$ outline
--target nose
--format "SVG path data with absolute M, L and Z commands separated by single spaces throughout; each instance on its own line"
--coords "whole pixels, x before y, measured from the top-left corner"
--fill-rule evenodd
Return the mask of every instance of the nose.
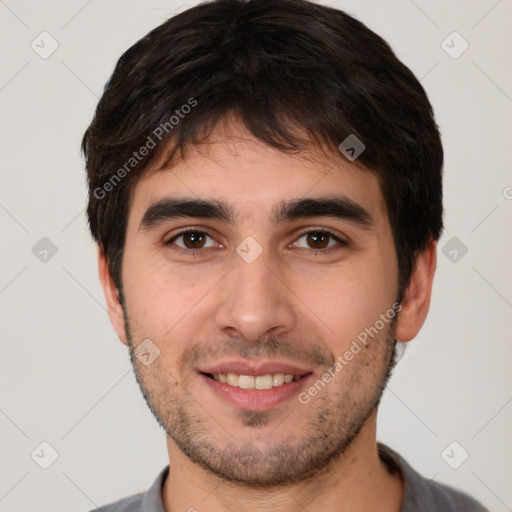
M 242 337 L 249 341 L 254 342 L 266 335 L 277 335 L 293 330 L 296 319 L 292 303 L 293 299 L 293 292 L 287 286 L 284 273 L 279 271 L 278 265 L 273 265 L 268 251 L 264 251 L 255 261 L 249 263 L 237 255 L 234 255 L 234 267 L 226 276 L 221 286 L 223 291 L 220 295 L 220 302 L 215 313 L 215 321 L 218 328 L 228 335 L 235 337 Z

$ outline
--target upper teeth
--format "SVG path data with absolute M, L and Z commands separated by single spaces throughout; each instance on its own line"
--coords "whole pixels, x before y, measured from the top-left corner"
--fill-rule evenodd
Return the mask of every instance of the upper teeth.
M 212 375 L 214 379 L 223 383 L 226 383 L 232 386 L 244 389 L 268 389 L 279 386 L 300 379 L 300 376 L 295 376 L 292 374 L 286 374 L 280 373 L 271 375 L 271 374 L 256 376 L 239 375 L 232 373 L 221 373 Z

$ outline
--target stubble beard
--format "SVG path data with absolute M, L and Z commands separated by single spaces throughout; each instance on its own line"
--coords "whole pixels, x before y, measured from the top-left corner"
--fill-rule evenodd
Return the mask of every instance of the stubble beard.
M 135 375 L 149 409 L 167 434 L 190 460 L 212 474 L 228 482 L 252 489 L 267 489 L 303 482 L 319 475 L 346 453 L 369 418 L 375 413 L 395 363 L 393 355 L 396 344 L 396 318 L 392 319 L 339 373 L 339 381 L 333 380 L 307 405 L 295 402 L 301 416 L 309 415 L 303 428 L 295 431 L 271 444 L 273 435 L 278 435 L 281 425 L 287 428 L 286 417 L 278 419 L 275 411 L 238 411 L 240 426 L 235 433 L 244 432 L 241 439 L 231 436 L 228 430 L 221 428 L 221 418 L 217 422 L 180 382 L 157 360 L 147 368 L 132 354 L 136 346 L 125 306 L 123 308 L 130 355 Z M 250 438 L 264 434 L 269 442 L 263 447 Z M 272 355 L 279 355 L 279 340 L 272 339 Z M 222 433 L 224 441 L 219 439 L 216 431 Z

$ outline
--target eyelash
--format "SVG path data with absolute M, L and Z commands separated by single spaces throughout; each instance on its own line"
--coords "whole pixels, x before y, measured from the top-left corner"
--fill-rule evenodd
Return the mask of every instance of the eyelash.
M 313 255 L 319 255 L 319 253 L 325 254 L 348 245 L 348 243 L 340 238 L 330 231 L 325 229 L 314 229 L 306 228 L 298 235 L 297 240 L 310 233 L 319 233 L 328 235 L 338 243 L 338 246 L 330 247 L 326 249 L 310 249 Z M 213 239 L 213 237 L 208 229 L 199 230 L 199 229 L 188 228 L 177 233 L 170 239 L 163 244 L 167 246 L 173 244 L 173 242 L 181 236 L 188 234 L 195 234 L 206 235 Z M 180 247 L 173 248 L 181 254 L 191 255 L 194 257 L 200 255 L 205 249 L 184 249 Z

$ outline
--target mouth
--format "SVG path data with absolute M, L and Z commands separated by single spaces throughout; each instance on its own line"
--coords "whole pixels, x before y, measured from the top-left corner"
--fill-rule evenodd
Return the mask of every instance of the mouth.
M 297 397 L 300 390 L 306 386 L 313 376 L 313 371 L 283 362 L 269 361 L 256 363 L 245 360 L 225 362 L 205 368 L 197 368 L 198 374 L 216 398 L 233 405 L 238 409 L 251 410 L 267 410 L 292 399 Z
M 247 389 L 265 390 L 275 388 L 301 379 L 306 375 L 299 375 L 279 373 L 259 375 L 247 375 L 231 373 L 204 373 L 202 374 L 216 381 L 236 388 Z

